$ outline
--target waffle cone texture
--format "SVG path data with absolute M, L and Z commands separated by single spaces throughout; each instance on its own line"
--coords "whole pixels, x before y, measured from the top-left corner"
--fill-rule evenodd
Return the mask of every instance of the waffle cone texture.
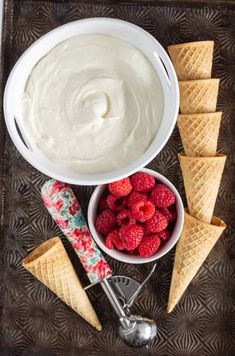
M 39 246 L 28 255 L 23 261 L 23 266 L 39 280 L 58 296 L 61 300 L 69 306 L 89 323 L 98 330 L 102 329 L 101 325 L 84 289 L 81 284 L 63 245 L 59 237 L 55 237 L 50 239 Z
M 180 97 L 180 110 L 182 114 L 207 113 L 215 112 L 216 110 L 219 85 L 220 79 L 212 79 L 195 80 L 187 81 L 179 81 Z
M 179 240 L 177 244 L 170 290 L 167 311 L 171 312 L 179 301 L 183 294 L 203 263 L 226 227 L 225 223 L 216 217 L 212 218 L 211 224 L 208 224 L 189 215 L 187 211 L 185 213 L 185 218 L 184 227 Z
M 179 157 L 180 164 L 183 176 L 185 190 L 187 199 L 188 207 L 190 215 L 197 218 L 203 222 L 210 223 L 212 218 L 215 204 L 218 193 L 222 175 L 226 159 L 226 155 L 217 155 L 214 157 L 188 157 L 180 154 Z
M 212 64 L 213 57 L 214 41 L 198 41 L 200 42 L 195 42 L 179 44 L 169 46 L 168 50 L 179 80 L 207 79 L 211 78 Z
M 216 113 L 194 114 L 182 114 L 178 116 L 177 122 L 181 138 L 186 156 L 200 156 L 204 157 L 216 155 L 217 145 L 222 113 L 220 112 L 214 112 Z

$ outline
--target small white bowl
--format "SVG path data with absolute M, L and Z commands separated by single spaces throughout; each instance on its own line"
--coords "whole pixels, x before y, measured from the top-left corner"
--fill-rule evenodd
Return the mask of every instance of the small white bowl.
M 169 57 L 164 49 L 157 40 L 146 31 L 136 25 L 121 20 L 109 18 L 91 18 L 70 22 L 51 31 L 39 39 L 28 48 L 18 60 L 11 72 L 6 85 L 4 95 L 4 114 L 7 128 L 12 140 L 23 157 L 33 166 L 43 173 L 51 177 L 67 183 L 78 185 L 92 185 L 103 184 L 118 180 L 132 174 L 150 162 L 161 150 L 167 142 L 174 128 L 179 108 L 179 90 L 177 77 L 173 66 Z M 152 64 L 159 78 L 162 89 L 164 102 L 162 118 L 158 131 L 146 151 L 137 159 L 126 166 L 118 169 L 107 172 L 95 173 L 82 173 L 59 165 L 48 159 L 37 147 L 30 136 L 25 131 L 21 110 L 21 99 L 29 76 L 33 68 L 39 60 L 47 54 L 50 50 L 63 41 L 78 35 L 95 33 L 108 34 L 126 41 L 140 50 Z
M 180 196 L 178 192 L 172 183 L 165 177 L 158 173 L 154 171 L 149 169 L 144 168 L 139 171 L 147 173 L 151 175 L 157 180 L 161 182 L 170 188 L 176 197 L 176 202 L 177 218 L 175 226 L 170 238 L 164 245 L 162 248 L 149 258 L 144 258 L 140 256 L 134 255 L 128 255 L 127 253 L 121 252 L 115 249 L 109 249 L 105 246 L 104 239 L 100 233 L 96 231 L 95 224 L 95 220 L 97 212 L 98 203 L 102 194 L 106 187 L 106 185 L 97 186 L 92 195 L 89 202 L 88 211 L 88 222 L 91 233 L 94 239 L 100 248 L 110 256 L 118 260 L 126 263 L 137 264 L 141 264 L 150 262 L 158 259 L 166 254 L 171 250 L 178 240 L 180 236 L 183 227 L 184 219 L 184 209 L 182 201 Z

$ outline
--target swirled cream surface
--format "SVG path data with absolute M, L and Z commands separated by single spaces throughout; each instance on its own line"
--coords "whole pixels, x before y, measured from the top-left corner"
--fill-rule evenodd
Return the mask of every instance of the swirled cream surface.
M 125 166 L 143 154 L 150 144 L 158 129 L 161 120 L 163 109 L 163 95 L 159 79 L 152 65 L 141 51 L 128 43 L 112 36 L 97 34 L 88 34 L 74 37 L 59 44 L 37 63 L 29 77 L 22 100 L 22 116 L 25 129 L 39 149 L 50 159 L 58 164 L 78 171 L 91 173 L 108 171 Z

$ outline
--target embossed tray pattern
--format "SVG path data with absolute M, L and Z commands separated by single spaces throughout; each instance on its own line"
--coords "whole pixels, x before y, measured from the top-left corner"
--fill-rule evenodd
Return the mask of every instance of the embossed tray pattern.
M 61 234 L 40 201 L 40 188 L 47 178 L 29 165 L 17 151 L 6 131 L 2 110 L 0 124 L 0 195 L 1 223 L 0 256 L 0 355 L 95 355 L 106 356 L 157 355 L 232 356 L 235 352 L 234 348 L 234 266 L 235 196 L 235 3 L 231 1 L 164 1 L 81 1 L 5 0 L 4 7 L 3 36 L 2 41 L 1 94 L 11 68 L 26 48 L 46 32 L 64 23 L 82 18 L 100 16 L 115 17 L 135 23 L 148 31 L 159 40 L 164 47 L 171 43 L 208 39 L 215 39 L 215 51 L 213 69 L 213 76 L 221 78 L 218 105 L 218 109 L 223 111 L 222 124 L 219 139 L 219 152 L 227 153 L 228 157 L 216 206 L 215 214 L 227 222 L 228 228 L 218 242 L 172 314 L 168 315 L 166 309 L 174 256 L 174 249 L 158 261 L 156 270 L 153 277 L 137 300 L 134 309 L 153 318 L 158 326 L 158 335 L 155 341 L 147 348 L 140 350 L 132 349 L 122 343 L 116 333 L 118 323 L 116 316 L 99 286 L 94 287 L 88 292 L 103 326 L 103 331 L 98 333 L 27 272 L 21 265 L 22 258 L 31 250 L 50 237 Z M 185 201 L 185 195 L 177 157 L 177 153 L 183 150 L 177 127 L 163 151 L 148 166 L 164 174 L 175 184 Z M 115 272 L 135 278 L 140 281 L 144 278 L 150 269 L 149 265 L 136 266 L 124 264 L 108 258 Z M 76 187 L 74 188 L 85 213 L 93 187 Z M 84 283 L 89 284 L 78 261 L 67 241 L 63 239 L 65 245 L 77 271 Z

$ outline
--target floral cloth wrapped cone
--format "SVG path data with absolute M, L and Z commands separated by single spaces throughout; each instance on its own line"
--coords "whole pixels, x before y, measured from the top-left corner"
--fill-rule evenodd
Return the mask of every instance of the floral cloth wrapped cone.
M 211 224 L 208 224 L 196 218 L 189 215 L 187 211 L 185 213 L 185 221 L 183 231 L 177 245 L 170 290 L 167 311 L 171 312 L 180 299 L 190 283 L 207 257 L 211 250 L 226 227 L 225 223 L 216 217 L 212 218 Z
M 55 237 L 50 239 L 39 246 L 28 255 L 23 261 L 23 266 L 39 280 L 51 290 L 64 302 L 94 327 L 98 330 L 102 329 L 101 325 L 84 289 L 83 288 L 76 274 L 71 262 L 59 237 Z

